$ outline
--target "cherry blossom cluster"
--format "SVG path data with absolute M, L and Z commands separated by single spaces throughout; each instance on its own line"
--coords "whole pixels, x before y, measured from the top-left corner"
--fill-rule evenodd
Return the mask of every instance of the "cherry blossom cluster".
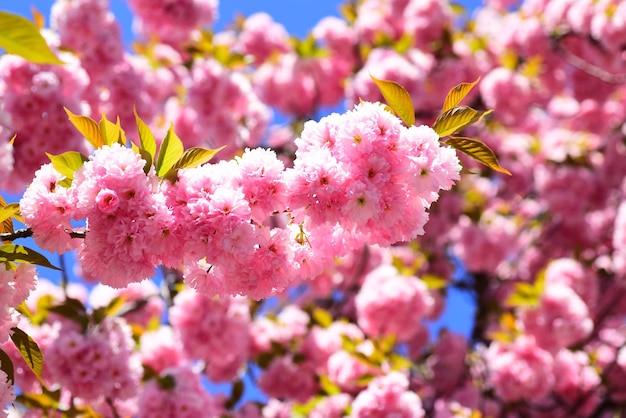
M 56 154 L 71 150 L 86 152 L 87 148 L 82 136 L 67 123 L 67 117 L 62 106 L 78 110 L 89 111 L 83 96 L 89 82 L 88 76 L 77 60 L 68 55 L 68 64 L 61 66 L 32 64 L 18 57 L 4 54 L 0 58 L 0 98 L 0 113 L 3 126 L 0 130 L 0 141 L 3 147 L 3 167 L 0 171 L 2 188 L 17 192 L 32 179 L 33 174 L 47 159 L 45 152 Z M 11 146 L 8 142 L 14 134 L 16 138 Z
M 3 264 L 0 269 L 0 343 L 6 341 L 12 333 L 11 328 L 17 325 L 19 317 L 15 308 L 23 302 L 29 295 L 30 291 L 34 290 L 37 284 L 37 274 L 35 270 L 35 266 L 31 264 L 20 263 L 13 266 L 9 264 Z
M 153 169 L 144 173 L 145 161 L 134 151 L 116 144 L 98 149 L 76 172 L 70 188 L 62 186 L 63 177 L 49 164 L 42 167 L 21 201 L 21 210 L 26 224 L 33 229 L 35 239 L 42 248 L 60 253 L 77 247 L 83 274 L 117 288 L 152 276 L 157 265 L 176 266 L 184 262 L 186 280 L 205 294 L 243 294 L 259 299 L 284 290 L 296 277 L 311 278 L 320 268 L 298 273 L 299 265 L 315 258 L 332 261 L 332 257 L 346 253 L 360 242 L 387 245 L 420 235 L 428 218 L 427 210 L 438 197 L 439 191 L 449 189 L 459 177 L 460 166 L 453 150 L 441 145 L 435 132 L 426 126 L 406 128 L 380 104 L 362 103 L 343 115 L 336 114 L 307 124 L 299 140 L 294 167 L 286 170 L 274 152 L 262 149 L 248 150 L 236 159 L 189 169 L 180 169 L 177 182 L 159 181 Z M 72 220 L 87 220 L 85 239 L 80 241 L 70 235 Z M 287 213 L 291 218 L 287 227 L 273 227 L 263 224 L 270 216 Z M 334 235 L 335 246 L 320 243 L 329 232 Z

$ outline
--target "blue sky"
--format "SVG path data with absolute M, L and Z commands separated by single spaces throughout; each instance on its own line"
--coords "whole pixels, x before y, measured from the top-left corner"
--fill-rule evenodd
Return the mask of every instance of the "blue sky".
M 219 18 L 214 27 L 218 30 L 223 29 L 239 13 L 247 15 L 257 12 L 264 11 L 270 14 L 274 20 L 283 24 L 291 34 L 303 36 L 323 17 L 331 15 L 339 16 L 339 6 L 345 1 L 335 0 L 277 0 L 265 1 L 243 0 L 221 0 L 219 4 Z M 0 10 L 8 11 L 30 17 L 31 15 L 30 9 L 33 5 L 47 17 L 54 0 L 20 0 L 0 5 Z M 121 25 L 125 40 L 133 39 L 131 25 L 132 19 L 126 0 L 109 0 L 112 9 Z M 481 3 L 480 0 L 461 0 L 457 2 L 470 9 L 474 8 Z

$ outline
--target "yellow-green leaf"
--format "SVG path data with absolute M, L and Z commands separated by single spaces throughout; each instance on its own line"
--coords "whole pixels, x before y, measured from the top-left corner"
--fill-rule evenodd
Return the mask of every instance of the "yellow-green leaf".
M 5 244 L 0 247 L 0 262 L 4 261 L 25 262 L 42 266 L 57 270 L 61 270 L 54 266 L 41 254 L 29 248 L 20 245 L 12 244 Z
M 14 326 L 12 329 L 11 339 L 28 366 L 33 372 L 40 382 L 44 384 L 42 377 L 43 363 L 43 355 L 37 344 L 30 336 L 20 329 Z
M 69 179 L 73 179 L 75 171 L 83 166 L 84 162 L 88 161 L 89 158 L 76 151 L 69 151 L 59 155 L 54 155 L 47 153 L 46 154 L 50 160 L 54 169 L 59 173 Z
M 116 124 L 108 120 L 104 112 L 102 112 L 102 116 L 99 125 L 99 129 L 105 145 L 111 145 L 117 142 L 126 147 L 126 137 L 124 132 L 120 125 L 119 116 L 118 116 Z
M 410 370 L 413 366 L 413 362 L 409 359 L 403 356 L 396 353 L 390 353 L 388 358 L 392 370 L 403 371 Z
M 411 97 L 407 91 L 399 84 L 395 82 L 387 80 L 379 80 L 370 74 L 370 76 L 381 92 L 387 103 L 401 120 L 409 127 L 415 124 L 415 113 Z
M 12 203 L 0 208 L 0 233 L 11 233 L 14 231 L 12 219 L 15 219 L 23 223 L 23 219 L 21 217 L 19 203 Z
M 138 131 L 139 138 L 140 140 L 141 150 L 146 151 L 150 156 L 150 164 L 154 159 L 156 152 L 156 142 L 153 134 L 147 125 L 139 116 L 135 107 L 134 110 L 134 114 Z
M 208 162 L 220 151 L 226 147 L 223 146 L 215 150 L 196 147 L 188 149 L 184 152 L 182 156 L 164 177 L 174 182 L 177 180 L 177 170 L 185 168 L 193 168 Z
M 481 141 L 475 138 L 459 137 L 452 137 L 447 140 L 444 143 L 462 152 L 485 165 L 496 171 L 509 175 L 512 173 L 500 166 L 494 152 L 485 144 Z
M 85 116 L 76 115 L 72 113 L 68 108 L 64 108 L 68 116 L 70 121 L 76 128 L 87 140 L 94 148 L 100 148 L 104 145 L 104 141 L 100 132 L 99 125 L 92 118 Z
M 173 167 L 182 156 L 184 151 L 183 143 L 173 130 L 173 125 L 172 123 L 160 147 L 156 164 L 156 168 L 157 176 L 161 178 Z
M 541 295 L 533 285 L 528 283 L 518 283 L 515 285 L 515 289 L 514 293 L 509 296 L 506 301 L 506 305 L 513 307 L 529 307 L 538 306 Z
M 391 334 L 381 337 L 377 345 L 383 354 L 386 354 L 391 352 L 395 346 L 397 339 L 395 335 L 396 334 L 391 333 Z
M 426 284 L 428 289 L 433 290 L 437 290 L 447 287 L 448 281 L 443 277 L 432 274 L 426 274 L 421 276 L 421 280 Z
M 21 393 L 16 397 L 16 401 L 23 405 L 27 408 L 33 410 L 50 411 L 59 409 L 60 405 L 59 406 L 60 392 L 60 388 L 54 392 L 45 391 L 42 393 Z M 49 416 L 48 413 L 42 416 Z M 59 396 L 56 396 L 57 393 Z
M 320 378 L 320 385 L 323 391 L 329 395 L 334 395 L 338 394 L 342 392 L 340 388 L 333 382 L 331 381 L 327 375 L 321 373 Z
M 452 108 L 457 107 L 460 103 L 480 80 L 480 76 L 477 80 L 471 83 L 461 83 L 451 89 L 445 99 L 442 111 L 444 113 Z
M 456 132 L 461 130 L 467 126 L 476 122 L 486 115 L 492 112 L 491 110 L 483 111 L 479 111 L 467 106 L 460 107 L 455 107 L 444 112 L 437 118 L 432 128 L 439 136 L 441 138 L 448 136 Z
M 14 227 L 12 219 L 14 217 L 19 216 L 20 212 L 19 208 L 19 204 L 15 203 L 8 205 L 5 200 L 1 195 L 0 198 L 0 233 L 11 233 L 14 231 Z M 21 221 L 21 217 L 19 220 Z
M 14 369 L 12 361 L 8 354 L 0 348 L 0 370 L 4 372 L 7 376 L 9 382 L 12 386 L 14 383 Z
M 17 55 L 31 62 L 41 64 L 63 64 L 50 49 L 47 43 L 34 23 L 23 17 L 15 14 L 0 11 L 0 48 L 4 49 L 7 53 Z
M 317 307 L 313 309 L 312 314 L 313 318 L 317 324 L 324 328 L 329 327 L 333 322 L 333 318 L 331 314 L 327 310 Z

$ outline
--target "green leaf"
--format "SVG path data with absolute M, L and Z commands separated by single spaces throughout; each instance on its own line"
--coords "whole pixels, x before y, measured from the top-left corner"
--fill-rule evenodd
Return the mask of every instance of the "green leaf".
M 28 366 L 33 372 L 40 382 L 44 385 L 42 377 L 43 365 L 43 356 L 41 351 L 37 344 L 30 336 L 20 329 L 14 326 L 12 329 L 11 339 Z
M 356 380 L 357 385 L 360 386 L 366 386 L 376 377 L 374 374 L 370 373 L 365 373 Z
M 388 356 L 388 360 L 392 370 L 403 371 L 409 370 L 413 367 L 413 362 L 409 359 L 396 353 L 392 353 Z
M 173 129 L 173 125 L 172 123 L 160 147 L 156 164 L 156 170 L 158 178 L 163 178 L 166 173 L 173 167 L 182 156 L 184 151 L 184 147 L 181 140 L 175 133 Z
M 334 395 L 338 394 L 342 392 L 340 388 L 333 382 L 331 381 L 327 375 L 323 374 L 322 373 L 319 377 L 320 382 L 320 387 L 329 395 Z
M 0 222 L 4 222 L 11 218 L 15 219 L 23 223 L 23 220 L 21 216 L 19 203 L 12 203 L 5 206 L 0 209 Z M 3 232 L 12 232 L 12 227 L 10 231 L 3 227 Z
M 294 404 L 291 409 L 291 413 L 294 418 L 304 418 L 309 417 L 314 409 L 321 401 L 325 399 L 325 397 L 319 395 L 309 399 L 305 404 Z
M 328 311 L 318 307 L 315 307 L 312 312 L 312 316 L 316 323 L 323 328 L 328 328 L 333 322 L 333 317 Z
M 11 385 L 14 385 L 14 368 L 13 363 L 11 359 L 7 353 L 0 348 L 0 368 L 7 376 L 7 378 Z
M 45 387 L 42 393 L 24 393 L 17 396 L 16 400 L 23 405 L 30 409 L 38 409 L 45 411 L 58 410 L 60 406 L 59 403 L 61 393 L 60 389 L 53 391 L 45 390 Z M 45 414 L 44 414 L 44 416 L 50 416 Z
M 508 306 L 515 307 L 519 307 L 523 306 L 528 307 L 536 306 L 539 304 L 539 300 L 541 296 L 541 292 L 538 292 L 536 288 L 532 284 L 526 283 L 517 283 L 515 286 L 515 290 L 513 294 L 510 295 L 506 302 Z
M 226 409 L 231 409 L 235 407 L 235 406 L 239 401 L 242 397 L 245 389 L 244 383 L 241 379 L 237 379 L 239 380 L 235 381 L 232 387 L 230 396 L 225 404 Z
M 119 115 L 115 124 L 107 119 L 105 114 L 106 113 L 102 112 L 102 116 L 99 124 L 99 128 L 104 144 L 109 146 L 117 142 L 126 147 L 126 137 L 124 132 L 120 125 Z
M 362 363 L 368 366 L 375 368 L 379 368 L 380 364 L 376 361 L 365 354 L 361 352 L 356 351 L 356 352 L 351 353 L 352 356 Z
M 150 172 L 150 169 L 152 165 L 153 160 L 152 157 L 149 152 L 145 151 L 147 150 L 140 149 L 139 152 L 140 155 L 145 162 L 143 170 L 146 175 Z
M 4 49 L 7 53 L 17 55 L 31 62 L 41 64 L 63 64 L 50 49 L 47 43 L 34 23 L 23 17 L 15 14 L 0 11 L 0 44 L 0 48 Z
M 3 197 L 0 195 L 0 233 L 12 233 L 14 229 L 12 218 L 16 219 L 23 223 L 22 218 L 21 220 L 19 204 L 15 203 L 7 204 Z
M 56 270 L 61 270 L 54 266 L 41 254 L 29 248 L 20 245 L 12 244 L 5 244 L 0 247 L 0 261 L 4 261 L 25 262 L 38 265 Z
M 507 170 L 500 166 L 494 152 L 485 144 L 481 141 L 475 138 L 459 137 L 452 137 L 447 140 L 444 143 L 458 150 L 496 171 L 509 175 L 512 174 Z
M 424 274 L 420 278 L 426 285 L 429 290 L 437 290 L 447 287 L 448 281 L 443 277 L 432 274 Z
M 193 168 L 208 162 L 220 151 L 226 147 L 223 146 L 214 150 L 196 147 L 188 149 L 184 152 L 182 156 L 170 170 L 166 174 L 164 178 L 168 179 L 174 182 L 177 180 L 177 170 L 185 168 Z
M 172 375 L 167 374 L 165 376 L 157 378 L 157 382 L 162 390 L 170 390 L 176 387 L 176 381 Z
M 110 301 L 106 307 L 106 316 L 119 316 L 124 313 L 122 313 L 122 309 L 126 303 L 126 302 L 125 298 L 121 297 L 115 297 Z
M 82 167 L 85 162 L 89 161 L 89 158 L 76 151 L 69 151 L 59 155 L 54 155 L 47 153 L 46 154 L 50 160 L 54 169 L 59 173 L 69 179 L 73 179 L 75 171 Z
M 480 80 L 480 76 L 478 79 L 471 83 L 461 83 L 451 89 L 445 99 L 442 111 L 444 113 L 452 108 L 457 107 L 460 103 Z
M 147 125 L 139 116 L 135 107 L 134 110 L 134 114 L 138 131 L 139 138 L 140 140 L 141 150 L 147 152 L 150 156 L 150 165 L 154 158 L 156 151 L 156 142 L 153 134 Z M 144 156 L 143 152 L 141 155 Z
M 66 318 L 76 322 L 80 325 L 83 330 L 87 329 L 89 323 L 89 319 L 87 313 L 86 307 L 78 300 L 72 298 L 68 298 L 60 304 L 48 307 L 48 312 L 53 312 Z
M 415 113 L 411 97 L 407 91 L 399 84 L 395 82 L 386 80 L 379 80 L 370 74 L 371 78 L 377 86 L 388 104 L 402 121 L 409 127 L 415 124 Z
M 377 345 L 380 350 L 384 354 L 390 353 L 393 349 L 396 343 L 396 337 L 393 333 L 383 337 L 379 340 Z
M 444 112 L 437 118 L 432 128 L 438 134 L 440 138 L 451 135 L 456 132 L 461 130 L 467 126 L 478 121 L 483 117 L 492 112 L 491 110 L 483 111 L 479 111 L 467 106 L 460 107 L 455 107 Z
M 64 107 L 65 110 L 68 115 L 70 121 L 75 127 L 87 140 L 95 149 L 100 148 L 104 145 L 104 141 L 100 132 L 99 125 L 91 118 L 86 116 L 82 116 L 73 114 L 70 110 Z

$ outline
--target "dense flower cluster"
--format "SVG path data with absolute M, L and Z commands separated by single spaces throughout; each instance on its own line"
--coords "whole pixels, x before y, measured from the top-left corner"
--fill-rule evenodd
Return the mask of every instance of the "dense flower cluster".
M 77 251 L 85 277 L 99 278 L 104 284 L 119 287 L 150 277 L 157 265 L 176 266 L 184 262 L 186 280 L 204 294 L 241 294 L 260 299 L 281 291 L 296 278 L 312 278 L 318 271 L 299 270 L 298 266 L 315 256 L 325 261 L 346 253 L 360 242 L 385 245 L 408 240 L 422 233 L 428 217 L 427 211 L 441 189 L 449 189 L 459 177 L 460 166 L 453 150 L 439 145 L 436 133 L 426 126 L 406 128 L 379 104 L 362 103 L 344 115 L 335 114 L 316 123 L 307 124 L 298 145 L 294 167 L 286 170 L 273 151 L 260 149 L 248 150 L 234 160 L 182 170 L 176 183 L 158 182 L 154 170 L 144 173 L 145 161 L 134 151 L 116 144 L 98 149 L 77 172 L 69 190 L 60 185 L 61 176 L 55 175 L 50 164 L 41 168 L 21 202 L 21 210 L 27 225 L 33 229 L 38 244 L 51 251 L 67 251 L 77 242 L 61 235 L 70 229 L 70 219 L 87 220 L 87 234 Z M 279 213 L 289 213 L 294 222 L 303 222 L 310 237 L 305 243 L 291 228 L 265 226 L 265 219 Z M 340 248 L 321 244 L 321 238 L 332 229 Z
M 0 266 L 0 343 L 5 342 L 11 333 L 11 328 L 17 325 L 18 319 L 18 314 L 15 308 L 23 302 L 28 297 L 30 292 L 35 289 L 37 282 L 37 277 L 34 265 L 19 263 L 15 268 L 8 265 L 4 265 Z

